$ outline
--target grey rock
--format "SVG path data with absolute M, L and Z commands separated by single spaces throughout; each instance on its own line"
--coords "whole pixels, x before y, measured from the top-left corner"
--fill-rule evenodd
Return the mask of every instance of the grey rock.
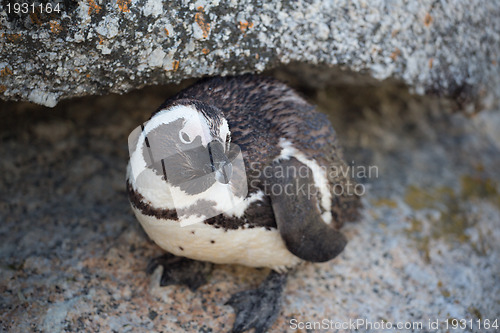
M 202 1 L 121 0 L 115 1 L 81 0 L 77 2 L 65 1 L 60 2 L 61 13 L 15 13 L 4 5 L 0 12 L 0 95 L 2 99 L 28 101 L 53 107 L 63 98 L 113 92 L 122 93 L 148 85 L 174 82 L 206 75 L 227 75 L 248 72 L 257 73 L 294 62 L 326 65 L 334 74 L 351 78 L 353 73 L 363 74 L 356 80 L 375 80 L 395 79 L 405 83 L 418 93 L 432 93 L 454 97 L 471 110 L 489 108 L 500 94 L 499 64 L 500 60 L 500 7 L 498 1 L 465 0 L 449 1 L 349 1 L 345 0 L 329 1 L 314 0 L 310 1 Z M 305 77 L 297 73 L 303 84 L 315 85 L 323 76 Z

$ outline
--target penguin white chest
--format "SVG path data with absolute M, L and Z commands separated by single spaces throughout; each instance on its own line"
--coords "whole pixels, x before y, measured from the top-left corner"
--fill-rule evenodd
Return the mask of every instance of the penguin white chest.
M 165 250 L 176 255 L 219 264 L 239 264 L 254 267 L 268 267 L 278 271 L 284 271 L 288 267 L 292 267 L 303 261 L 288 251 L 277 229 L 260 227 L 232 229 L 217 228 L 211 225 L 200 223 L 182 227 L 178 221 L 167 219 L 161 219 L 143 214 L 139 209 L 132 207 L 137 218 L 148 235 L 155 243 Z

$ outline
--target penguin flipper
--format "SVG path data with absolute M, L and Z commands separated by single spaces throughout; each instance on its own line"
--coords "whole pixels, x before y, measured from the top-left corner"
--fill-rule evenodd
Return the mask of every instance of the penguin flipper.
M 272 187 L 268 190 L 278 229 L 289 251 L 303 260 L 314 262 L 324 262 L 332 259 L 342 252 L 347 242 L 344 235 L 323 221 L 319 209 L 317 193 L 310 193 L 317 190 L 315 186 L 312 171 L 304 164 L 293 157 L 287 160 L 281 160 L 273 165 L 269 181 Z

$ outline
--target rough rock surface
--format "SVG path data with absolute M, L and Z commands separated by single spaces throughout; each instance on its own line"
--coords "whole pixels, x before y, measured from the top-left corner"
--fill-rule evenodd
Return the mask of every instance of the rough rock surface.
M 448 100 L 412 96 L 400 87 L 385 85 L 379 88 L 338 86 L 309 92 L 309 97 L 329 114 L 345 147 L 347 159 L 366 188 L 364 216 L 360 222 L 347 225 L 344 230 L 350 242 L 343 254 L 329 263 L 304 265 L 289 279 L 282 314 L 272 328 L 271 332 L 291 332 L 293 322 L 315 322 L 327 319 L 340 324 L 361 318 L 371 322 L 422 323 L 423 329 L 414 332 L 495 332 L 478 328 L 476 320 L 500 320 L 500 149 L 500 112 L 480 113 L 468 118 L 462 113 L 451 113 Z M 148 117 L 170 92 L 165 87 L 154 87 L 121 96 L 89 97 L 63 102 L 52 110 L 26 103 L 2 103 L 0 111 L 0 222 L 0 332 L 65 332 L 88 331 L 143 332 L 228 332 L 234 319 L 233 308 L 224 305 L 232 293 L 257 286 L 269 271 L 235 266 L 217 265 L 207 284 L 195 292 L 181 286 L 159 287 L 159 269 L 151 277 L 144 273 L 148 260 L 162 253 L 145 235 L 129 208 L 124 185 L 124 172 L 128 156 L 127 139 L 129 132 Z M 454 319 L 473 320 L 473 329 L 446 329 L 445 323 Z M 360 167 L 376 166 L 369 177 L 363 177 Z M 428 321 L 439 320 L 439 330 L 428 329 Z M 357 331 L 386 332 L 379 329 L 366 330 L 362 327 Z M 338 332 L 353 332 L 349 328 Z
M 0 95 L 2 99 L 29 101 L 53 107 L 63 98 L 113 92 L 123 93 L 135 88 L 207 75 L 222 75 L 262 71 L 295 61 L 311 64 L 326 64 L 337 70 L 343 69 L 342 75 L 349 77 L 348 73 L 364 73 L 364 80 L 393 78 L 402 81 L 419 93 L 434 93 L 456 97 L 476 109 L 489 108 L 495 96 L 500 96 L 499 64 L 500 60 L 500 7 L 497 1 L 468 0 L 448 1 L 423 0 L 419 1 L 350 1 L 346 0 L 324 1 L 222 1 L 100 0 L 60 1 L 59 13 L 36 12 L 15 14 L 14 7 L 5 6 L 15 1 L 6 0 L 0 12 Z M 318 77 L 314 77 L 311 83 L 317 83 Z

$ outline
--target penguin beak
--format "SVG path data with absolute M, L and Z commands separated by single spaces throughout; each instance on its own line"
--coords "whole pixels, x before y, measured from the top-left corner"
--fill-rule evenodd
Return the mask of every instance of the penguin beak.
M 209 143 L 207 147 L 209 152 L 211 167 L 213 172 L 215 172 L 215 177 L 217 181 L 223 184 L 228 184 L 231 179 L 233 171 L 232 168 L 232 164 L 224 152 L 224 148 L 221 142 L 216 140 L 214 140 Z

